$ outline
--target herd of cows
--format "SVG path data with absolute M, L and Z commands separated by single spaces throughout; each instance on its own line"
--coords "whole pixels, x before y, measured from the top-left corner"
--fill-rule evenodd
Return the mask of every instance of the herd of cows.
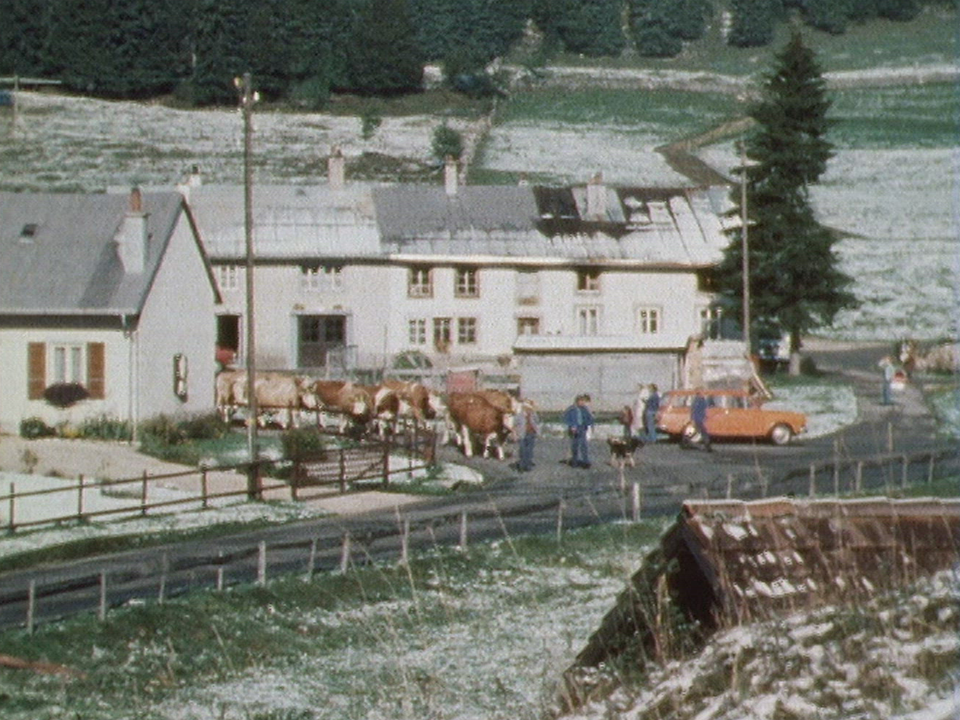
M 283 429 L 299 425 L 306 417 L 321 427 L 335 426 L 338 433 L 354 436 L 377 436 L 381 439 L 401 429 L 424 428 L 437 433 L 442 443 L 454 441 L 469 458 L 476 452 L 504 459 L 504 443 L 512 435 L 515 414 L 520 410 L 519 401 L 508 393 L 491 389 L 441 394 L 418 382 L 389 380 L 376 385 L 368 385 L 342 380 L 318 380 L 301 376 L 272 372 L 259 372 L 255 374 L 254 388 L 258 425 L 274 424 Z M 247 416 L 249 385 L 246 370 L 223 370 L 216 377 L 216 399 L 218 411 L 226 422 L 232 421 L 240 412 Z

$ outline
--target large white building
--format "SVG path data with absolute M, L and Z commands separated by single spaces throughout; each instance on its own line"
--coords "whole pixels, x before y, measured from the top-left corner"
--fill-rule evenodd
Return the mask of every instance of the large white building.
M 713 314 L 709 277 L 727 241 L 722 231 L 722 212 L 727 204 L 728 188 L 639 188 L 606 186 L 598 176 L 581 187 L 462 186 L 449 166 L 444 186 L 347 183 L 335 156 L 327 183 L 307 186 L 255 186 L 253 193 L 254 302 L 256 366 L 332 375 L 355 369 L 390 369 L 401 354 L 422 354 L 436 367 L 483 366 L 505 368 L 519 376 L 522 391 L 548 407 L 566 404 L 577 391 L 591 392 L 599 407 L 614 407 L 633 396 L 638 382 L 656 382 L 665 388 L 681 383 L 684 353 L 692 337 L 698 337 Z M 244 353 L 246 304 L 243 188 L 204 185 L 195 179 L 182 188 L 195 215 L 224 300 L 218 316 L 218 343 Z

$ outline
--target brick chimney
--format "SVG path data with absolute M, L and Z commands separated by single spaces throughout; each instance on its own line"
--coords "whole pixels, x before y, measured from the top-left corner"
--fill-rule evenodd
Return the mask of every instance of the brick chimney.
M 602 172 L 597 172 L 589 181 L 586 188 L 586 211 L 587 219 L 592 220 L 602 220 L 606 218 L 607 211 L 606 204 L 606 187 L 603 182 L 603 177 Z
M 456 195 L 458 191 L 458 171 L 457 162 L 452 156 L 448 155 L 445 160 L 444 167 L 444 181 L 446 194 L 451 197 Z
M 328 183 L 331 189 L 341 190 L 345 184 L 345 159 L 339 146 L 334 146 L 328 160 Z
M 131 190 L 128 201 L 128 208 L 115 235 L 118 256 L 126 273 L 133 274 L 143 273 L 146 265 L 149 238 L 147 228 L 148 213 L 144 212 L 142 194 L 139 188 L 135 187 Z

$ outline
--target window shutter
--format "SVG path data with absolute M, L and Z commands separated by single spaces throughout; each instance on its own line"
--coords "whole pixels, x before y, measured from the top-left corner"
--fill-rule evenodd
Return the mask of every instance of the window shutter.
M 87 344 L 87 388 L 90 399 L 104 399 L 105 395 L 105 343 L 95 342 Z
M 46 387 L 45 369 L 46 365 L 45 343 L 39 342 L 29 342 L 28 347 L 28 388 L 27 397 L 32 400 L 43 399 L 43 394 Z

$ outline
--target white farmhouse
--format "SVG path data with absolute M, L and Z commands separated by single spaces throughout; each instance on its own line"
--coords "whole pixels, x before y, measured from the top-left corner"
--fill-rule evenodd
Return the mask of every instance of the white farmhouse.
M 181 195 L 174 192 L 145 194 L 136 189 L 126 195 L 29 193 L 0 193 L 0 432 L 16 433 L 21 420 L 35 416 L 49 425 L 78 424 L 90 419 L 106 418 L 136 423 L 152 415 L 209 411 L 214 401 L 215 308 L 220 297 L 195 226 Z M 64 407 L 60 400 L 72 394 L 78 400 Z
M 562 407 L 578 392 L 591 392 L 597 407 L 616 407 L 632 398 L 639 382 L 655 382 L 666 388 L 682 383 L 684 354 L 691 338 L 700 336 L 715 313 L 708 279 L 727 242 L 720 225 L 728 188 L 649 188 L 607 187 L 599 176 L 579 187 L 463 186 L 448 166 L 444 186 L 347 183 L 335 166 L 328 184 L 297 187 L 255 186 L 253 196 L 256 366 L 332 375 L 355 369 L 389 370 L 401 354 L 421 354 L 438 368 L 473 366 L 506 369 L 520 377 L 521 391 L 539 399 L 543 407 Z M 225 299 L 219 318 L 219 344 L 243 352 L 245 305 L 245 250 L 243 188 L 193 184 L 185 188 Z

